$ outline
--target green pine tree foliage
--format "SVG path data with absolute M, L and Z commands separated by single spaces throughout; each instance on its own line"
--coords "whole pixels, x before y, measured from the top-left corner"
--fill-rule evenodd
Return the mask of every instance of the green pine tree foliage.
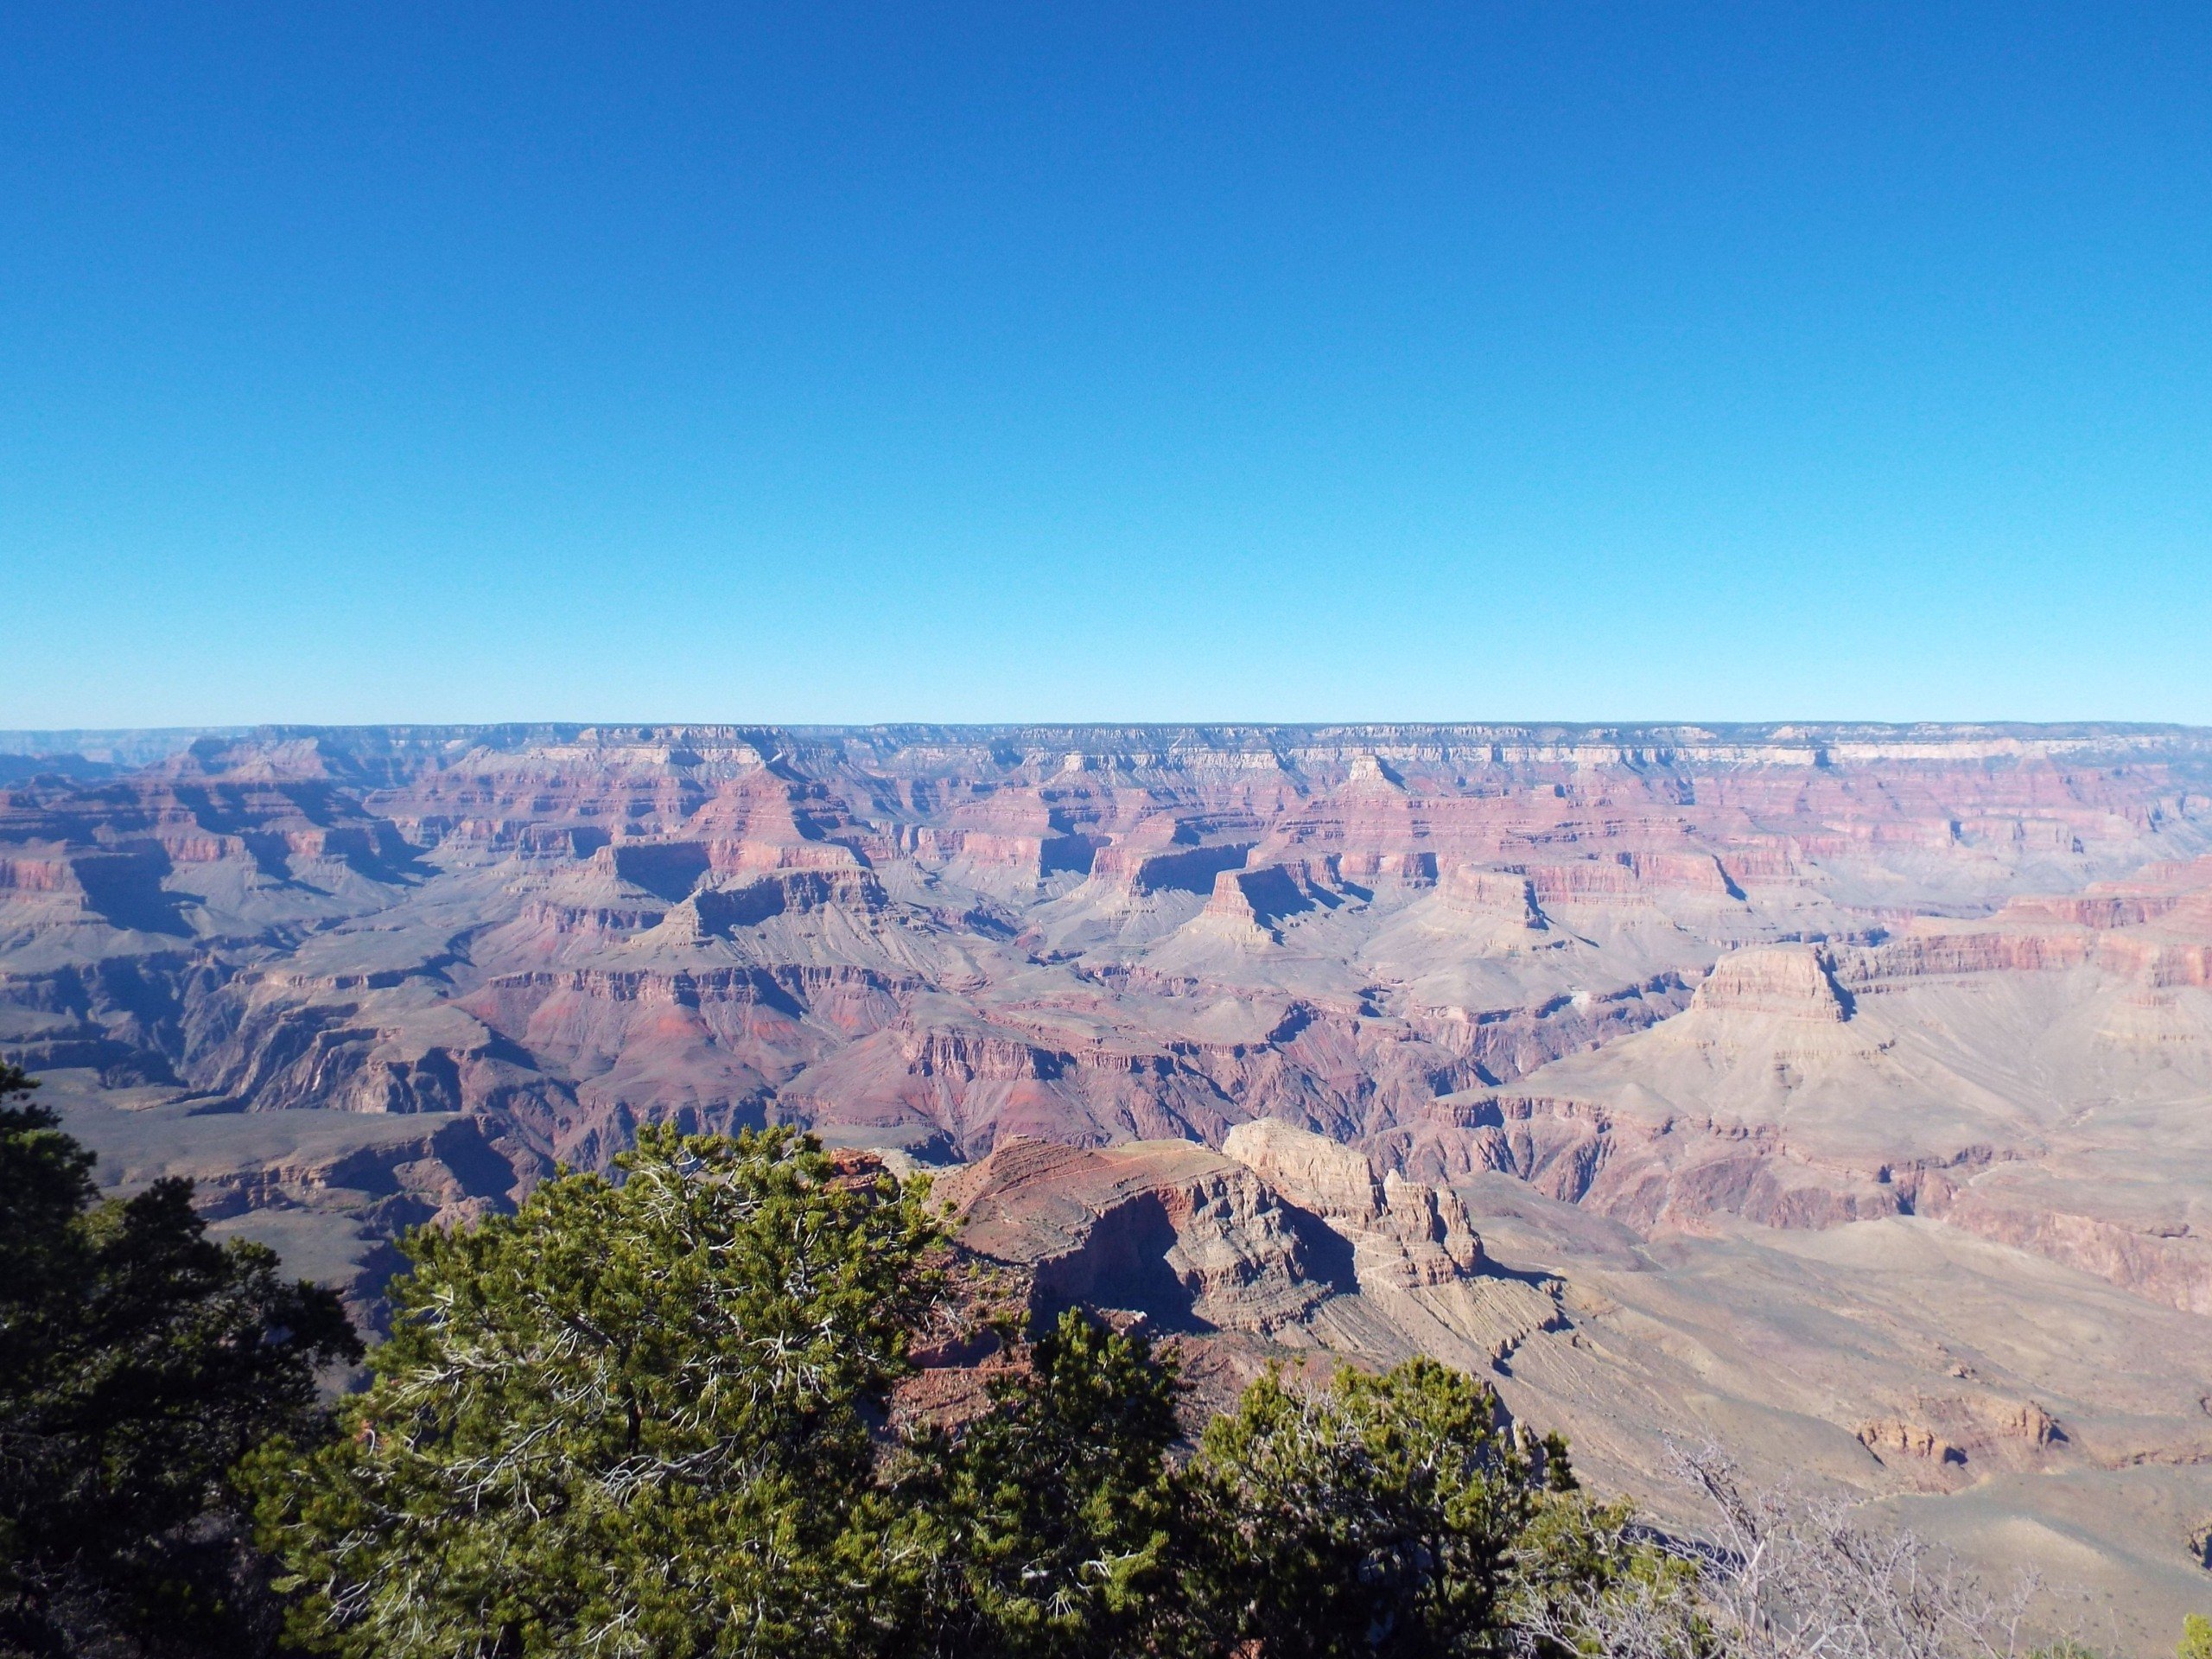
M 964 1659 L 1071 1659 L 1155 1651 L 1177 1604 L 1179 1491 L 1167 1453 L 1178 1435 L 1175 1368 L 1140 1335 L 1121 1334 L 1072 1309 L 991 1386 L 991 1409 L 953 1433 L 926 1435 L 915 1445 L 900 1498 L 931 1519 L 939 1568 L 904 1650 L 918 1656 L 963 1656 Z
M 28 1096 L 37 1085 L 17 1065 L 0 1063 L 0 1291 L 12 1293 L 10 1323 L 0 1331 L 0 1365 L 22 1363 L 20 1344 L 30 1337 L 22 1311 L 30 1298 L 67 1278 L 62 1260 L 80 1257 L 85 1243 L 72 1224 L 94 1202 L 93 1155 L 60 1130 L 54 1113 L 35 1105 L 9 1103 Z
M 0 1651 L 251 1652 L 266 1644 L 251 1574 L 241 1572 L 242 1513 L 226 1474 L 251 1447 L 274 1433 L 309 1440 L 327 1426 L 316 1382 L 323 1367 L 360 1357 L 359 1342 L 332 1292 L 280 1277 L 276 1256 L 261 1245 L 210 1242 L 185 1180 L 163 1179 L 128 1201 L 96 1202 L 92 1156 L 38 1106 L 0 1104 Z M 18 1068 L 0 1065 L 0 1103 L 22 1096 L 32 1085 Z
M 1192 1569 L 1217 1641 L 1255 1643 L 1268 1659 L 1388 1656 L 1398 1659 L 1505 1654 L 1516 1608 L 1599 1583 L 1624 1567 L 1618 1513 L 1591 1504 L 1576 1490 L 1559 1440 L 1532 1446 L 1503 1427 L 1496 1394 L 1473 1378 L 1427 1358 L 1414 1358 L 1377 1376 L 1346 1369 L 1325 1389 L 1300 1389 L 1272 1373 L 1250 1384 L 1233 1410 L 1209 1424 L 1188 1477 L 1203 1550 Z
M 871 1432 L 935 1290 L 938 1234 L 918 1184 L 848 1175 L 810 1140 L 782 1129 L 693 1140 L 648 1128 L 610 1177 L 567 1173 L 538 1187 L 514 1215 L 459 1232 L 417 1231 L 406 1243 L 413 1273 L 393 1286 L 394 1334 L 373 1356 L 374 1384 L 347 1405 L 341 1438 L 309 1454 L 271 1445 L 249 1465 L 264 1542 L 289 1568 L 295 1639 L 321 1652 L 391 1659 L 432 1656 L 861 1654 L 889 1650 L 934 1558 L 925 1523 L 893 1506 L 875 1477 Z

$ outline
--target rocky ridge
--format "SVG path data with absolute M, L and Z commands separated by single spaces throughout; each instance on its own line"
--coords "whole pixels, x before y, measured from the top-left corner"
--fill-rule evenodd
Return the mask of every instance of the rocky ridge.
M 715 1128 L 783 1121 L 998 1184 L 988 1206 L 1074 1203 L 1106 1215 L 1104 1242 L 1041 1263 L 1043 1295 L 1072 1297 L 1116 1237 L 1143 1258 L 1157 1317 L 1249 1354 L 1437 1352 L 1489 1368 L 1534 1415 L 1569 1419 L 1601 1471 L 1649 1471 L 1659 1432 L 1707 1433 L 1871 1494 L 2046 1492 L 2133 1468 L 2189 1488 L 2208 1417 L 2171 1353 L 2202 1353 L 2212 1291 L 2212 734 L 2169 728 L 906 728 L 842 731 L 691 726 L 300 730 L 0 738 L 0 1049 L 39 1070 L 119 1181 L 193 1172 L 228 1229 L 262 1230 L 373 1306 L 397 1228 L 507 1204 L 558 1162 L 602 1163 L 646 1120 Z M 2120 1376 L 2100 1395 L 2079 1382 L 2086 1333 Z M 2009 1323 L 2025 1304 L 2063 1311 L 2029 1334 Z M 1849 1354 L 1848 1385 L 1808 1382 Z M 1945 1318 L 1897 1306 L 1908 1284 Z

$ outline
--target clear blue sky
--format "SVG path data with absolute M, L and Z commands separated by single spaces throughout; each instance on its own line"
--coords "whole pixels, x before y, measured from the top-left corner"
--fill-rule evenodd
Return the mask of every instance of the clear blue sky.
M 0 726 L 543 719 L 2212 717 L 2212 9 L 2187 5 L 163 5 L 0 7 Z

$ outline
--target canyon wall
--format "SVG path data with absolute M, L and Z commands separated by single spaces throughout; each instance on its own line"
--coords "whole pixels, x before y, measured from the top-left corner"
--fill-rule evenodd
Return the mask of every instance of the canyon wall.
M 2211 1418 L 2167 1362 L 2127 1346 L 2126 1428 L 2067 1378 L 2082 1354 L 1987 1346 L 2019 1306 L 2067 1309 L 2052 1329 L 2158 1329 L 2203 1353 L 2212 1285 L 2212 733 L 2164 727 L 1365 727 L 760 728 L 521 726 L 0 736 L 0 1051 L 33 1068 L 118 1183 L 192 1173 L 222 1229 L 269 1236 L 375 1313 L 398 1230 L 508 1205 L 558 1165 L 601 1166 L 649 1120 L 712 1129 L 787 1122 L 1022 1197 L 1108 1217 L 1097 1239 L 1023 1261 L 1049 1302 L 1123 1276 L 1192 1331 L 1286 1352 L 1437 1352 L 1491 1370 L 1529 1414 L 1568 1418 L 1601 1464 L 1648 1473 L 1656 1430 L 1709 1433 L 1877 1493 L 2124 1466 L 2190 1470 Z M 1895 1305 L 1900 1285 L 1939 1255 L 1999 1287 L 1936 1326 Z M 1877 1325 L 1884 1359 L 1850 1387 L 1807 1384 L 1820 1354 L 1861 1353 Z M 1096 1197 L 1125 1175 L 1150 1197 Z M 1789 1433 L 1755 1428 L 1788 1400 Z

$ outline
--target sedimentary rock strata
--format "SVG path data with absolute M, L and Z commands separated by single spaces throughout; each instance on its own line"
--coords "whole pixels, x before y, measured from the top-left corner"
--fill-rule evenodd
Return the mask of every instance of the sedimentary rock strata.
M 1457 1197 L 1377 1172 L 1359 1151 L 1276 1122 L 1242 1124 L 1219 1154 L 1190 1141 L 1130 1142 L 1097 1149 L 1018 1140 L 938 1180 L 933 1195 L 949 1209 L 965 1250 L 1018 1274 L 1035 1322 L 1076 1305 L 1128 1321 L 1205 1355 L 1211 1374 L 1245 1378 L 1271 1357 L 1319 1354 L 1381 1365 L 1424 1351 L 1485 1373 L 1535 1332 L 1563 1327 L 1556 1282 L 1491 1271 Z
M 18 735 L 0 795 L 0 1049 L 38 1070 L 122 1181 L 189 1168 L 229 1229 L 260 1229 L 373 1306 L 397 1229 L 508 1204 L 556 1164 L 601 1165 L 647 1120 L 714 1128 L 785 1122 L 947 1170 L 977 1236 L 1073 1205 L 1084 1242 L 1011 1254 L 1046 1299 L 1086 1300 L 1139 1271 L 1135 1310 L 1243 1355 L 1433 1351 L 1491 1371 L 1518 1411 L 1570 1422 L 1599 1471 L 1649 1475 L 1661 1433 L 1706 1433 L 1866 1493 L 1971 1492 L 2163 1469 L 2178 1515 L 2212 1422 L 2199 1408 L 2212 1287 L 2212 735 L 2170 728 L 1360 728 L 762 729 L 719 727 L 391 728 L 99 739 L 43 760 Z

